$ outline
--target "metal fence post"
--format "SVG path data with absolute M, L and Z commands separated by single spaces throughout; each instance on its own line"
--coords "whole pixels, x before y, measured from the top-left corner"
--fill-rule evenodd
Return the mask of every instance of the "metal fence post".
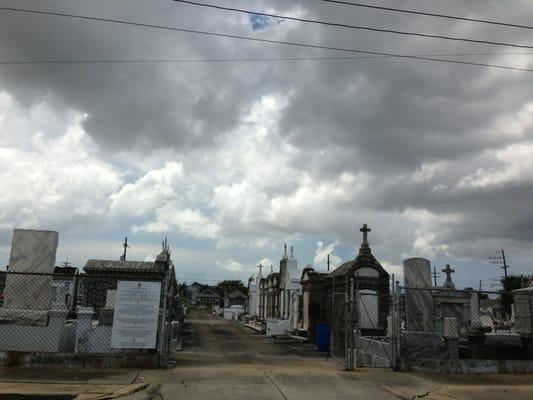
M 401 322 L 400 299 L 401 294 L 400 291 L 399 281 L 394 282 L 394 293 L 393 297 L 394 309 L 395 312 L 393 316 L 394 323 L 393 324 L 394 327 L 393 332 L 393 345 L 394 349 L 393 368 L 396 370 L 398 370 L 400 366 L 401 348 Z
M 349 288 L 348 283 L 348 277 L 346 274 L 345 279 L 344 314 L 344 344 L 345 349 L 344 353 L 345 361 L 345 367 L 348 371 L 350 368 L 349 345 L 349 333 L 350 329 L 349 318 L 349 303 L 348 292 Z
M 163 302 L 163 307 L 162 311 L 160 328 L 159 341 L 160 363 L 160 367 L 166 367 L 168 362 L 168 352 L 167 329 L 167 322 L 168 302 L 169 288 L 168 288 L 170 280 L 168 271 L 164 279 Z
M 355 352 L 355 348 L 356 338 L 354 337 L 355 333 L 355 326 L 354 321 L 355 323 L 354 306 L 354 279 L 350 277 L 350 290 L 349 294 L 350 298 L 349 317 L 350 322 L 349 327 L 350 346 L 349 353 L 349 358 L 350 362 L 349 369 L 354 371 L 355 365 L 355 359 L 356 357 Z

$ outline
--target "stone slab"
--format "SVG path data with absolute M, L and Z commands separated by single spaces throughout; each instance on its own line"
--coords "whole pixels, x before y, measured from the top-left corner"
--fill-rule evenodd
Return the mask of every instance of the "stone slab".
M 58 242 L 58 233 L 53 231 L 14 229 L 9 265 L 9 272 L 24 273 L 53 274 L 55 265 Z M 4 292 L 4 309 L 45 310 L 50 309 L 50 292 L 52 280 L 52 276 L 7 274 Z
M 48 311 L 38 310 L 26 310 L 12 309 L 8 310 L 0 309 L 0 325 L 3 324 L 27 325 L 32 326 L 47 326 L 48 322 Z
M 429 260 L 422 258 L 411 258 L 403 261 L 404 277 L 405 282 L 406 322 L 408 331 L 431 332 L 434 330 L 434 311 L 433 298 L 431 290 L 431 268 Z

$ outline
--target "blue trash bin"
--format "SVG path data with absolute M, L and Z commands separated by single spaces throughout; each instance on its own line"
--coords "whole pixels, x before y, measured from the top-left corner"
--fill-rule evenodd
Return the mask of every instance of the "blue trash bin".
M 330 340 L 331 328 L 329 324 L 318 324 L 316 327 L 316 337 L 317 349 L 318 351 L 329 352 L 330 350 Z

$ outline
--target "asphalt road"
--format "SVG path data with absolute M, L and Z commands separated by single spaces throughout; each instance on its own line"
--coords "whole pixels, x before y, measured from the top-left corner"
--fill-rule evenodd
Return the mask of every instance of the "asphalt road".
M 352 372 L 344 371 L 340 364 L 315 351 L 312 346 L 293 343 L 280 343 L 267 338 L 244 327 L 233 321 L 227 321 L 206 314 L 194 316 L 187 321 L 184 334 L 183 352 L 173 353 L 177 366 L 168 370 L 142 370 L 142 380 L 151 384 L 149 392 L 137 395 L 134 399 L 147 400 L 184 399 L 191 400 L 258 400 L 262 399 L 291 400 L 367 399 L 371 400 L 408 399 L 473 399 L 533 399 L 533 377 L 512 375 L 486 376 L 436 376 L 396 372 L 378 369 L 359 369 Z
M 175 353 L 176 367 L 164 374 L 159 371 L 144 371 L 146 382 L 156 382 L 161 385 L 157 390 L 155 398 L 174 399 L 184 398 L 194 400 L 283 399 L 363 399 L 397 399 L 397 397 L 378 387 L 371 391 L 367 390 L 368 384 L 364 382 L 354 386 L 353 373 L 342 371 L 342 366 L 334 360 L 327 360 L 326 353 L 317 353 L 312 345 L 282 342 L 270 339 L 235 322 L 216 318 L 208 314 L 198 314 L 188 320 L 184 330 L 183 352 Z

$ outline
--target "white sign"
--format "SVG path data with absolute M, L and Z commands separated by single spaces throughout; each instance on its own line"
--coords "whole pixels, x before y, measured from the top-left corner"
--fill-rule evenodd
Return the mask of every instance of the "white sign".
M 115 307 L 111 343 L 111 348 L 144 349 L 155 349 L 156 343 L 159 309 L 161 286 L 161 282 L 129 281 L 118 281 L 115 302 Z

